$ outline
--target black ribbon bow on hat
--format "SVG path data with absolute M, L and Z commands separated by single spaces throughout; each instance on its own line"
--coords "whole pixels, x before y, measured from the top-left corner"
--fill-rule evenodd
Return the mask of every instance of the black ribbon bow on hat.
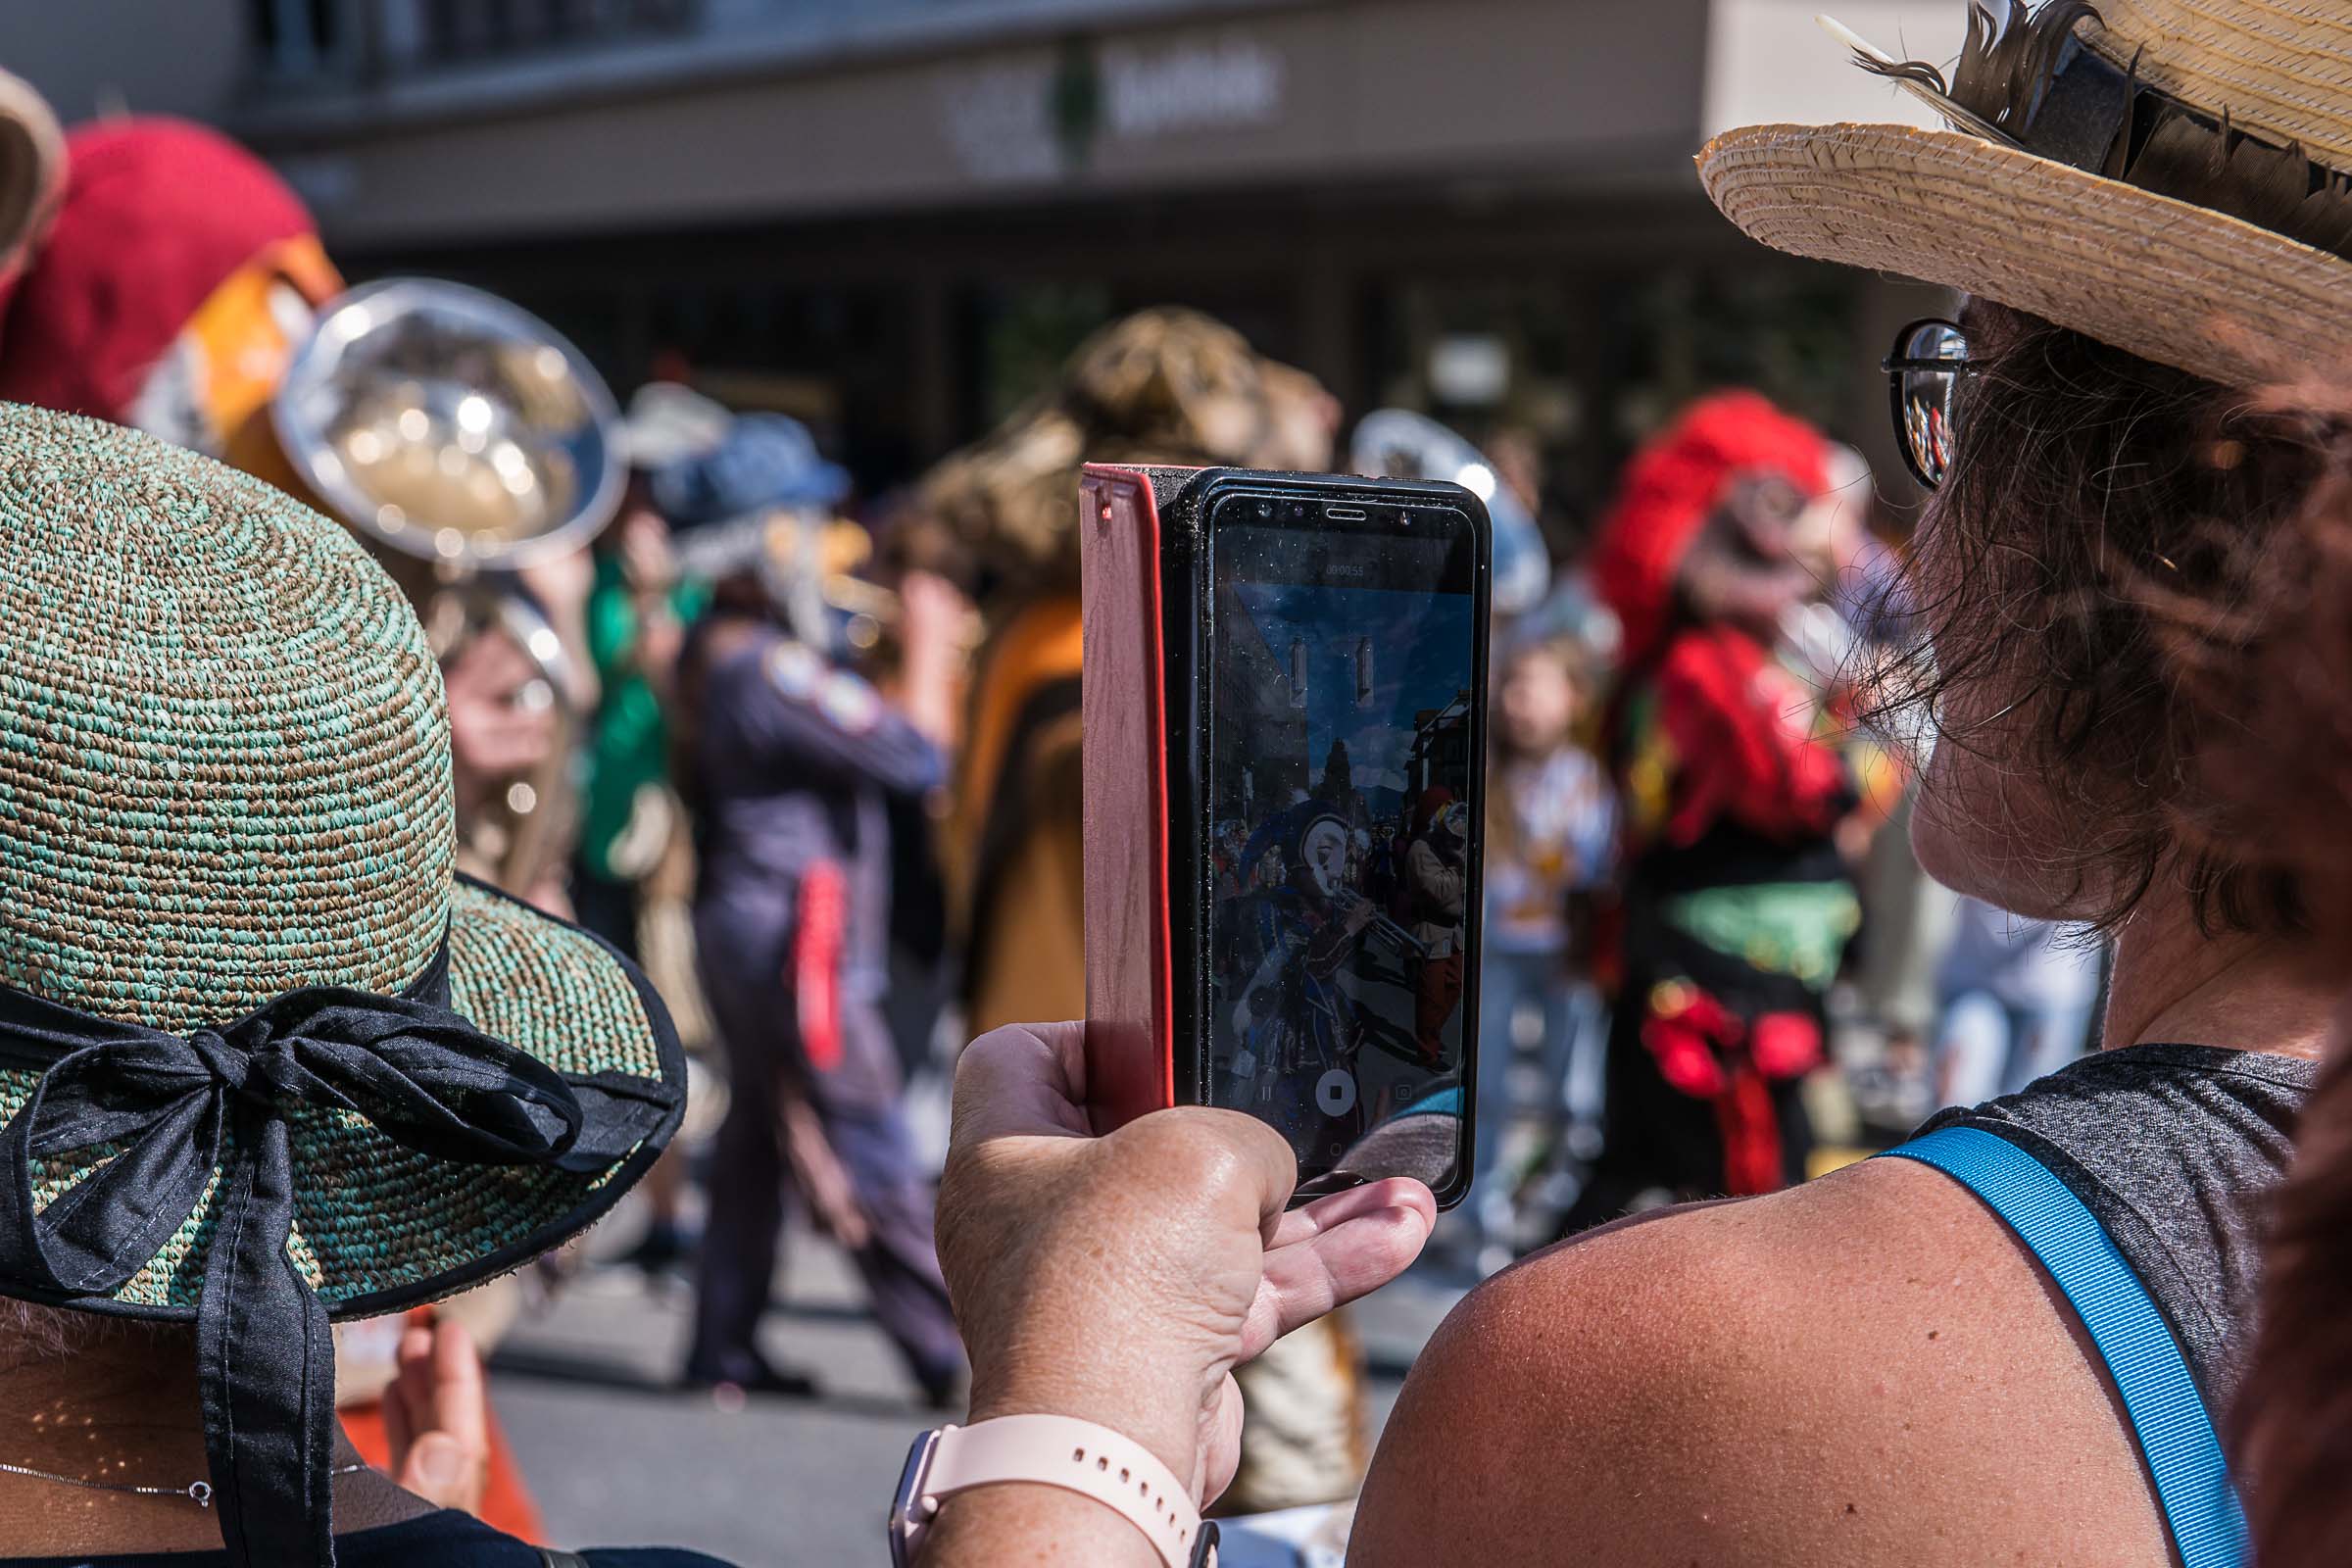
M 282 995 L 236 1022 L 183 1036 L 86 1014 L 0 985 L 0 1060 L 45 1073 L 0 1136 L 0 1276 L 60 1299 L 106 1298 L 122 1288 L 187 1222 L 219 1168 L 221 1174 L 195 1326 L 211 1478 L 232 1564 L 333 1564 L 329 1463 L 333 1437 L 333 1352 L 325 1307 L 287 1250 L 295 1213 L 290 1115 L 303 1108 L 357 1112 L 388 1139 L 432 1157 L 461 1164 L 606 1170 L 661 1125 L 670 1095 L 662 1085 L 565 1079 L 447 1008 L 447 943 L 421 977 L 396 998 L 338 988 L 307 988 Z M 36 1212 L 30 1163 L 102 1145 L 121 1152 Z

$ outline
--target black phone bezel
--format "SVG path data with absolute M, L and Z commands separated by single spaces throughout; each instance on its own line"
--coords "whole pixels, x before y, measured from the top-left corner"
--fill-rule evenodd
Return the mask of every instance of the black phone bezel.
M 1246 520 L 1251 526 L 1316 524 L 1377 535 L 1396 526 L 1396 512 L 1440 509 L 1461 514 L 1473 541 L 1472 744 L 1468 802 L 1471 832 L 1464 947 L 1462 1112 L 1451 1178 L 1435 1196 L 1442 1209 L 1458 1203 L 1469 1189 L 1475 1135 L 1480 959 L 1483 949 L 1483 863 L 1493 537 L 1491 520 L 1477 494 L 1455 483 L 1211 467 L 1185 483 L 1172 510 L 1169 552 L 1181 569 L 1166 574 L 1162 605 L 1165 690 L 1163 696 L 1169 798 L 1167 864 L 1193 871 L 1169 877 L 1172 953 L 1197 956 L 1205 950 L 1205 916 L 1214 893 L 1206 849 L 1213 831 L 1204 779 L 1211 739 L 1204 700 L 1211 634 L 1211 535 L 1225 502 L 1264 499 L 1298 513 Z M 1207 975 L 1204 964 L 1187 958 L 1170 977 L 1175 1087 L 1179 1102 L 1206 1103 Z M 1319 1185 L 1319 1191 L 1294 1198 L 1294 1204 L 1335 1189 Z M 1365 515 L 1331 517 L 1332 506 Z

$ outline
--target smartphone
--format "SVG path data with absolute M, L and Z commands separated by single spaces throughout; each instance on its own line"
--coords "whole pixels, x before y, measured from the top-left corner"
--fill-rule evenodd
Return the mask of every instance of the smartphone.
M 1086 480 L 1085 680 L 1090 1074 L 1102 1125 L 1166 1102 L 1218 1105 L 1259 1116 L 1285 1135 L 1298 1159 L 1300 1200 L 1386 1175 L 1416 1176 L 1449 1206 L 1468 1190 L 1475 1079 L 1490 528 L 1478 498 L 1451 484 L 1249 471 L 1089 468 Z

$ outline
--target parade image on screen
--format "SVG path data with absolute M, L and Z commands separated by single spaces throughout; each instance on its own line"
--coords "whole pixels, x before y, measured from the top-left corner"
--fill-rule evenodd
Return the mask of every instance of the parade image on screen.
M 1267 1119 L 1292 1141 L 1304 1180 L 1335 1170 L 1368 1179 L 1407 1174 L 1439 1186 L 1455 1162 L 1462 1107 L 1465 903 L 1469 884 L 1474 632 L 1472 596 L 1397 586 L 1356 587 L 1312 580 L 1249 580 L 1249 564 L 1278 561 L 1298 571 L 1298 548 L 1251 549 L 1250 535 L 1279 536 L 1280 530 L 1238 529 L 1220 536 L 1214 611 L 1215 704 L 1211 734 L 1210 1100 Z M 1443 549 L 1413 551 L 1421 582 L 1438 582 Z M 1343 575 L 1348 566 L 1308 563 L 1306 576 Z M 1414 580 L 1393 564 L 1384 580 Z

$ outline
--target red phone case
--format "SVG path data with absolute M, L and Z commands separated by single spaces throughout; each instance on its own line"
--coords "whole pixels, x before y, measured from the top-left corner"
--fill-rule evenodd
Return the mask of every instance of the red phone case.
M 1168 494 L 1184 473 L 1089 465 L 1081 479 L 1081 548 L 1083 604 L 1082 705 L 1084 792 L 1083 844 L 1088 1102 L 1098 1133 L 1175 1102 L 1168 810 L 1160 520 L 1155 492 Z

